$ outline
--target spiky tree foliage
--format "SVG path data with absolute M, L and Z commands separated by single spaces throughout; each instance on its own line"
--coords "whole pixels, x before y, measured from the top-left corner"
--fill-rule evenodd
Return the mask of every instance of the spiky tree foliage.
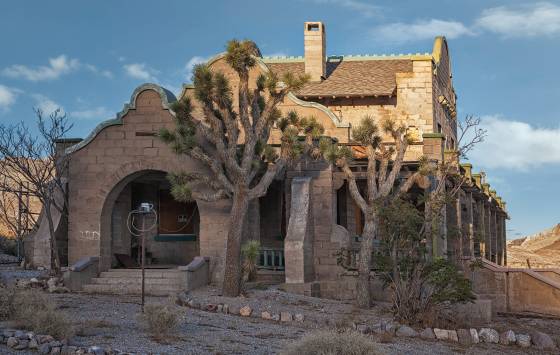
M 237 93 L 233 92 L 225 74 L 211 69 L 206 65 L 197 65 L 194 70 L 194 96 L 200 109 L 201 115 L 194 114 L 193 104 L 187 96 L 174 104 L 173 109 L 176 114 L 176 129 L 172 131 L 163 129 L 159 135 L 179 154 L 185 154 L 204 163 L 210 169 L 210 174 L 196 173 L 181 173 L 170 176 L 173 187 L 171 192 L 178 200 L 191 200 L 216 201 L 222 199 L 231 199 L 232 203 L 227 240 L 223 294 L 229 296 L 237 296 L 240 291 L 240 246 L 243 224 L 250 201 L 265 195 L 270 184 L 286 165 L 306 153 L 314 153 L 310 143 L 323 133 L 323 129 L 314 118 L 301 118 L 293 111 L 284 117 L 277 107 L 289 92 L 299 90 L 309 79 L 305 76 L 295 76 L 289 73 L 279 77 L 270 71 L 257 77 L 254 88 L 250 88 L 249 72 L 257 63 L 258 48 L 253 42 L 232 40 L 227 45 L 225 60 L 235 71 L 239 79 Z M 276 123 L 281 133 L 281 143 L 278 148 L 268 144 L 272 128 Z
M 394 190 L 395 182 L 401 170 L 406 150 L 411 140 L 404 125 L 397 124 L 395 120 L 388 119 L 381 122 L 381 128 L 371 116 L 366 116 L 361 121 L 359 125 L 352 130 L 353 142 L 363 148 L 368 161 L 367 170 L 367 189 L 363 192 L 359 189 L 356 177 L 350 166 L 353 156 L 352 151 L 346 146 L 341 146 L 326 139 L 322 139 L 320 146 L 325 158 L 340 168 L 345 174 L 351 196 L 364 215 L 364 226 L 359 254 L 357 292 L 357 305 L 364 308 L 370 307 L 370 295 L 369 282 L 370 268 L 373 249 L 373 242 L 379 233 L 379 223 L 378 212 L 379 206 Z M 400 187 L 398 191 L 407 191 L 412 185 L 415 179 L 410 179 Z M 392 140 L 391 145 L 383 142 L 383 134 L 388 135 Z

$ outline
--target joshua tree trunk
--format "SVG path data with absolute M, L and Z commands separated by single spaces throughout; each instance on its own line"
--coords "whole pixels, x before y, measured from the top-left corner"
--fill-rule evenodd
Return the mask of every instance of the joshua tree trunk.
M 243 233 L 243 222 L 247 215 L 249 204 L 249 200 L 247 192 L 243 187 L 237 189 L 233 196 L 233 204 L 231 209 L 228 227 L 226 254 L 224 269 L 224 279 L 222 292 L 224 296 L 234 297 L 238 296 L 240 292 L 241 266 L 240 262 L 241 246 L 241 241 Z
M 360 259 L 358 265 L 358 282 L 356 290 L 356 299 L 357 305 L 361 308 L 369 308 L 371 303 L 370 282 L 370 275 L 373 247 L 373 242 L 376 236 L 378 228 L 378 220 L 377 216 L 370 215 L 366 219 L 362 236 L 360 252 Z

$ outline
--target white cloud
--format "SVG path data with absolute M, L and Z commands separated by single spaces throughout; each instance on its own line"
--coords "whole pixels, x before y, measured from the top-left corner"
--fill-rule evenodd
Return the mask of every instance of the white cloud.
M 40 81 L 56 79 L 65 74 L 69 73 L 78 69 L 80 65 L 79 61 L 76 59 L 70 59 L 65 55 L 61 55 L 57 57 L 49 59 L 49 65 L 47 66 L 29 67 L 24 65 L 16 64 L 6 68 L 2 72 L 3 75 L 13 78 L 22 78 L 31 81 Z
M 365 2 L 354 0 L 314 0 L 315 3 L 320 4 L 330 4 L 335 5 L 346 8 L 350 10 L 358 12 L 365 17 L 371 17 L 380 16 L 381 11 L 381 7 L 376 5 Z
M 544 128 L 534 127 L 527 123 L 519 121 L 509 120 L 497 115 L 482 117 L 482 128 L 486 129 L 488 135 L 482 143 L 477 146 L 469 153 L 469 157 L 473 164 L 479 165 L 484 168 L 502 168 L 523 171 L 546 164 L 560 164 L 560 127 L 554 128 Z
M 99 68 L 94 65 L 90 64 L 84 64 L 84 67 L 89 71 L 95 74 L 102 76 L 106 78 L 112 79 L 114 76 L 112 72 L 108 70 L 99 69 Z
M 157 72 L 143 63 L 130 63 L 132 64 L 127 64 L 123 66 L 124 69 L 127 75 L 133 78 L 142 80 L 147 81 L 157 82 L 156 76 L 154 76 Z
M 9 109 L 16 101 L 17 95 L 22 92 L 21 91 L 17 89 L 6 87 L 8 86 L 0 85 L 0 109 L 1 111 L 5 111 Z
M 33 98 L 36 102 L 36 108 L 42 111 L 44 115 L 49 115 L 53 113 L 57 110 L 59 110 L 59 114 L 65 114 L 65 111 L 63 107 L 59 104 L 47 97 L 41 94 L 33 94 L 32 96 Z
M 104 106 L 88 109 L 72 111 L 68 114 L 71 118 L 84 119 L 95 119 L 100 121 L 109 118 L 113 114 L 105 107 Z
M 499 34 L 505 37 L 521 37 L 550 36 L 560 34 L 560 6 L 544 2 L 540 2 L 534 4 L 517 7 L 507 7 L 503 6 L 484 10 L 480 16 L 476 21 L 476 26 L 482 29 Z
M 193 56 L 185 65 L 184 70 L 185 74 L 185 78 L 189 81 L 192 81 L 192 76 L 193 72 L 192 71 L 195 65 L 206 63 L 209 59 L 209 58 L 198 56 Z
M 442 35 L 449 39 L 457 38 L 461 36 L 474 34 L 470 29 L 461 22 L 453 21 L 448 21 L 436 19 L 430 19 L 428 20 L 420 20 L 413 23 L 404 23 L 400 22 L 381 25 L 374 28 L 372 32 L 373 36 L 382 41 L 403 42 L 431 39 L 437 36 Z
M 63 75 L 71 73 L 79 70 L 84 69 L 98 75 L 108 78 L 112 78 L 113 74 L 109 71 L 100 69 L 94 65 L 86 63 L 82 64 L 78 59 L 70 58 L 63 54 L 57 57 L 49 59 L 49 64 L 45 66 L 30 67 L 22 64 L 16 64 L 3 69 L 1 73 L 5 76 L 20 79 L 25 79 L 31 81 L 42 81 L 58 79 Z

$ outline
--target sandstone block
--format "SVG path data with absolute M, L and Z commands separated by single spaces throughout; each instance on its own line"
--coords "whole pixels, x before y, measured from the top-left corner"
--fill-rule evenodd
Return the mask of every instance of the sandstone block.
M 291 313 L 287 312 L 281 312 L 280 315 L 280 321 L 285 322 L 291 322 L 293 319 L 293 317 Z
M 252 308 L 248 306 L 244 306 L 239 310 L 239 314 L 244 317 L 248 317 L 251 316 L 252 312 Z

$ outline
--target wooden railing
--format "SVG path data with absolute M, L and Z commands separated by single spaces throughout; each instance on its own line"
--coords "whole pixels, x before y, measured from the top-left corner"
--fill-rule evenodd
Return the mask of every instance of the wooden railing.
M 280 248 L 261 248 L 260 253 L 258 267 L 259 269 L 280 270 L 285 270 L 284 250 Z

